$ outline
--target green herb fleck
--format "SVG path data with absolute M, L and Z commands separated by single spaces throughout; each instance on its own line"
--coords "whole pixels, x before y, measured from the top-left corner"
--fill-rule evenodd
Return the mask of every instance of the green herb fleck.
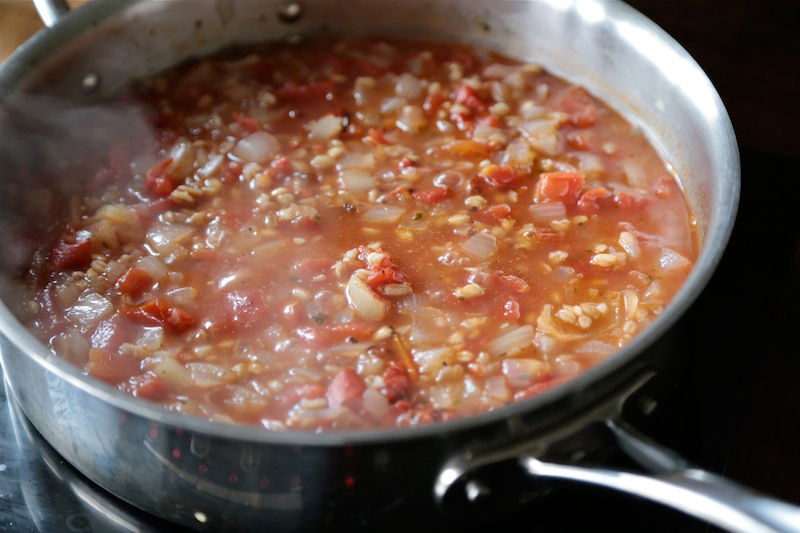
M 424 215 L 420 212 L 416 212 L 418 213 L 414 213 L 413 218 L 413 220 L 418 220 L 422 218 L 423 216 Z
M 328 317 L 327 313 L 319 312 L 311 317 L 316 323 L 321 324 L 328 318 Z
M 289 280 L 294 283 L 298 283 L 301 281 L 299 277 L 295 276 L 289 276 Z

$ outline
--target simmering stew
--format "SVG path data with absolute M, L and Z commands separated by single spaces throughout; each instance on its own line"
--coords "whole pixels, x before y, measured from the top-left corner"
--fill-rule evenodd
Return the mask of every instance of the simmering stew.
M 41 248 L 30 270 L 29 324 L 55 352 L 121 390 L 181 413 L 278 430 L 315 430 L 424 424 L 491 410 L 557 385 L 614 354 L 663 310 L 687 276 L 698 253 L 693 219 L 680 183 L 639 131 L 585 90 L 556 78 L 539 67 L 462 45 L 398 39 L 308 39 L 300 43 L 264 45 L 191 62 L 141 83 L 118 101 L 142 111 L 152 128 L 152 137 L 114 141 L 97 170 L 84 177 L 85 192 L 70 199 L 50 244 Z

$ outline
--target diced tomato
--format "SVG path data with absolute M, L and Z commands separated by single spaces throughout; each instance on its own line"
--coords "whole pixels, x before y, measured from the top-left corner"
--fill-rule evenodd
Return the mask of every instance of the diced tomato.
M 165 197 L 171 194 L 176 187 L 173 178 L 167 169 L 173 160 L 169 158 L 150 168 L 146 174 L 144 184 L 144 191 L 157 197 Z
M 173 306 L 165 299 L 159 298 L 148 301 L 138 306 L 122 306 L 120 310 L 122 314 L 126 316 L 131 320 L 144 325 L 159 325 L 163 327 L 167 330 L 176 333 L 182 333 L 193 327 L 197 322 L 194 317 L 182 309 Z
M 594 214 L 599 210 L 600 206 L 598 201 L 609 197 L 609 192 L 604 188 L 600 187 L 598 188 L 590 189 L 582 194 L 577 204 L 579 211 L 584 214 Z
M 275 177 L 279 179 L 284 179 L 289 176 L 294 172 L 294 167 L 291 161 L 288 157 L 283 156 L 276 159 L 272 162 L 270 166 L 275 172 Z
M 391 361 L 382 375 L 385 386 L 381 392 L 386 396 L 390 403 L 402 400 L 408 397 L 408 390 L 411 384 L 406 367 L 395 362 Z
M 261 129 L 260 125 L 253 119 L 235 110 L 231 113 L 233 118 L 242 128 L 251 133 L 258 131 Z
M 332 53 L 319 53 L 317 56 L 317 61 L 321 64 L 323 64 L 330 68 L 332 71 L 340 74 L 344 74 L 346 72 L 347 64 L 340 56 Z
M 228 160 L 222 167 L 220 174 L 220 178 L 222 182 L 227 184 L 234 183 L 239 180 L 243 168 L 243 164 L 239 162 Z
M 254 289 L 249 290 L 242 290 L 232 291 L 226 294 L 226 302 L 228 309 L 231 313 L 231 320 L 238 326 L 246 328 L 255 326 L 263 322 L 267 314 L 267 309 L 259 292 Z
M 133 298 L 137 298 L 149 288 L 151 287 L 154 281 L 150 275 L 142 270 L 135 267 L 130 267 L 119 279 L 117 286 L 121 292 L 130 296 Z
M 416 164 L 413 160 L 408 157 L 404 157 L 398 164 L 398 166 L 402 169 L 412 167 L 416 165 Z
M 451 189 L 447 186 L 443 186 L 441 187 L 433 187 L 414 192 L 412 195 L 415 199 L 426 204 L 435 204 L 449 197 L 451 193 Z
M 50 265 L 53 271 L 57 272 L 82 269 L 90 264 L 91 260 L 91 241 L 88 239 L 74 243 L 69 243 L 64 240 L 59 240 L 54 247 L 50 255 Z
M 342 368 L 334 377 L 329 385 L 325 395 L 330 407 L 338 407 L 342 405 L 352 406 L 359 401 L 366 387 L 361 377 L 351 368 Z
M 529 284 L 523 279 L 513 275 L 499 275 L 497 279 L 498 283 L 502 286 L 512 291 L 517 293 L 521 293 L 528 292 L 530 289 Z
M 112 384 L 115 384 L 128 379 L 131 375 L 137 371 L 139 366 L 139 361 L 131 357 L 121 355 L 102 348 L 92 348 L 89 352 L 89 360 L 87 366 L 88 373 L 92 376 Z
M 271 81 L 272 75 L 277 67 L 277 62 L 269 58 L 265 58 L 247 67 L 248 70 L 255 79 L 261 83 L 266 83 Z
M 541 173 L 535 190 L 534 199 L 537 202 L 561 201 L 568 205 L 572 205 L 576 203 L 584 186 L 585 180 L 585 176 L 581 173 L 559 172 Z
M 384 253 L 384 257 L 379 265 L 372 265 L 368 260 L 369 255 L 374 251 L 362 245 L 359 249 L 359 259 L 365 263 L 370 273 L 366 282 L 373 290 L 384 283 L 403 282 L 405 279 L 404 275 L 398 270 L 397 266 L 388 255 Z
M 511 207 L 507 204 L 497 204 L 483 210 L 476 214 L 475 217 L 486 224 L 497 225 L 510 216 L 511 212 Z
M 597 110 L 591 95 L 582 88 L 578 87 L 574 87 L 566 92 L 561 98 L 557 106 L 558 109 L 568 114 L 570 123 L 575 126 L 581 128 L 592 126 L 597 121 Z
M 277 99 L 283 102 L 305 102 L 313 100 L 320 100 L 325 99 L 327 95 L 335 90 L 335 86 L 333 82 L 327 81 L 316 81 L 304 85 L 288 84 L 275 91 L 275 95 Z
M 423 109 L 429 117 L 435 115 L 441 106 L 444 101 L 444 99 L 440 94 L 436 93 L 432 93 L 427 96 L 423 104 Z
M 102 348 L 114 352 L 126 341 L 126 335 L 120 324 L 119 319 L 115 318 L 110 319 L 99 322 L 91 336 L 91 345 L 95 348 Z
M 474 113 L 482 113 L 486 111 L 487 107 L 485 103 L 473 87 L 463 82 L 456 90 L 454 96 L 454 101 L 457 103 L 462 105 Z
M 489 164 L 481 170 L 481 175 L 492 185 L 498 187 L 512 187 L 518 184 L 520 180 L 520 177 L 512 167 L 508 165 L 497 165 Z
M 511 320 L 518 320 L 520 317 L 520 308 L 518 300 L 512 297 L 504 302 L 503 307 L 503 316 Z
M 322 348 L 343 342 L 349 339 L 353 339 L 356 343 L 360 341 L 371 337 L 375 329 L 375 326 L 361 323 L 335 323 L 333 324 L 326 324 L 319 326 L 304 328 L 296 330 L 297 334 L 314 348 Z
M 367 131 L 367 136 L 379 144 L 386 144 L 387 142 L 383 131 L 379 129 L 373 128 L 369 128 Z
M 130 378 L 126 387 L 133 396 L 153 401 L 161 401 L 167 396 L 167 389 L 164 383 L 160 378 L 153 374 L 148 372 L 148 373 L 136 376 Z

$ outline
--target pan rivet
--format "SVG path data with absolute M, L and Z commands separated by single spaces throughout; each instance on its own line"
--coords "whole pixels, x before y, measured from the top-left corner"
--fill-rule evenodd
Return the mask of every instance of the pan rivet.
M 99 87 L 100 83 L 100 76 L 93 72 L 85 74 L 81 81 L 81 86 L 84 92 L 88 93 L 92 93 Z
M 278 6 L 277 11 L 277 15 L 280 20 L 287 23 L 293 23 L 300 19 L 303 13 L 303 6 L 298 2 L 285 2 Z

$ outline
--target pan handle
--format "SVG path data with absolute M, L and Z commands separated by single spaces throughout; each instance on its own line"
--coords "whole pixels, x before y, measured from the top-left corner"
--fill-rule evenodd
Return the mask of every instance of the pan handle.
M 469 454 L 455 458 L 446 464 L 438 476 L 434 492 L 438 503 L 442 505 L 447 494 L 459 480 L 481 468 L 514 458 L 529 475 L 535 478 L 547 478 L 581 482 L 613 489 L 657 502 L 736 533 L 797 533 L 800 529 L 800 507 L 765 496 L 722 477 L 690 466 L 687 461 L 672 451 L 654 442 L 623 422 L 610 420 L 605 423 L 613 434 L 620 449 L 651 474 L 642 474 L 599 468 L 552 463 L 538 459 L 541 449 L 537 446 L 526 451 L 520 446 L 504 451 L 498 450 L 482 454 Z M 472 500 L 479 491 L 470 496 L 467 483 L 467 498 Z
M 51 27 L 56 24 L 61 17 L 70 11 L 70 7 L 66 0 L 32 0 L 42 22 L 48 27 Z

